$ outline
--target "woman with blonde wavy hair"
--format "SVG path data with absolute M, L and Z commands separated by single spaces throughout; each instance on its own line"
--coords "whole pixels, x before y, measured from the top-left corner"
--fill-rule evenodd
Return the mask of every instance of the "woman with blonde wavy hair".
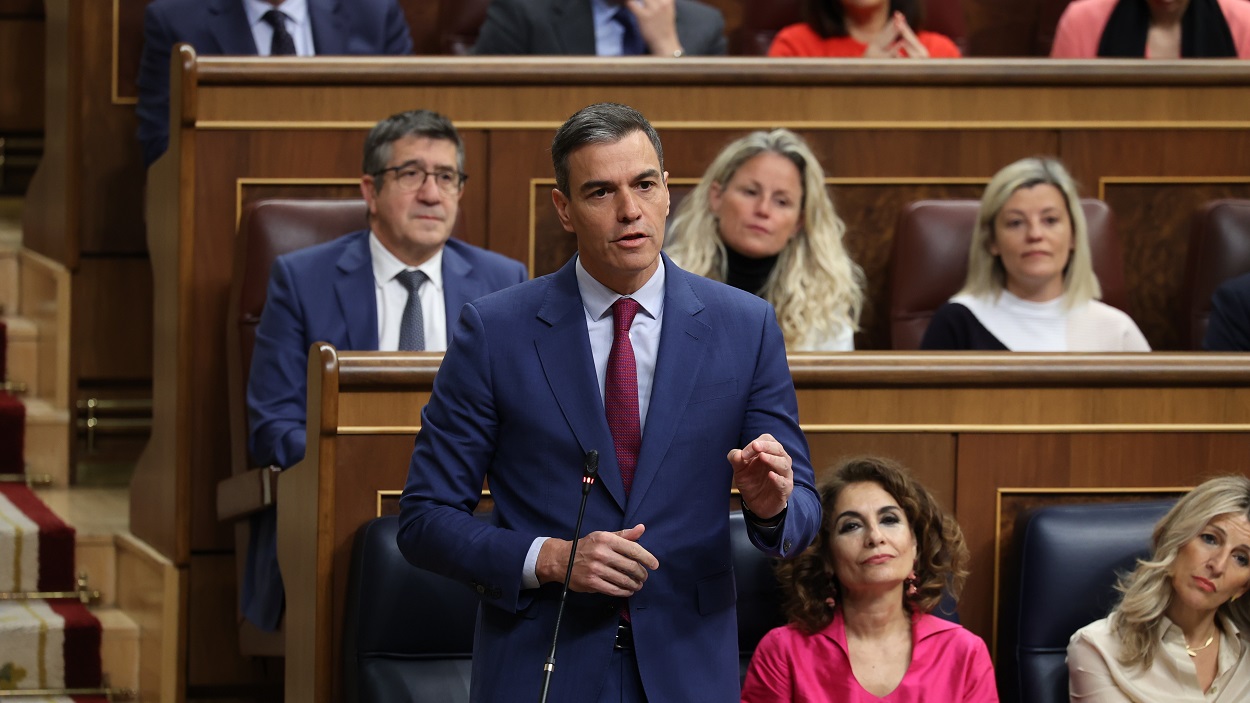
M 994 702 L 998 700 L 993 667 L 985 642 L 959 625 L 932 615 L 946 592 L 957 599 L 967 575 L 969 554 L 959 525 L 905 468 L 887 459 L 864 457 L 848 460 L 819 486 L 823 518 L 816 540 L 798 558 L 778 564 L 777 574 L 785 595 L 784 605 L 789 624 L 767 632 L 754 652 L 742 689 L 742 703 L 854 703 L 883 700 L 904 703 L 929 701 Z
M 1250 479 L 1236 474 L 1208 480 L 1180 499 L 1153 530 L 1152 555 L 1120 580 L 1117 586 L 1123 597 L 1109 616 L 1075 632 L 1068 647 L 1070 699 L 1074 701 L 1250 701 L 1250 604 L 1240 599 L 1250 587 Z
M 733 142 L 718 155 L 695 188 L 682 202 L 671 223 L 666 251 L 679 266 L 702 276 L 718 280 L 760 296 L 773 305 L 789 351 L 851 350 L 863 302 L 863 273 L 842 248 L 845 226 L 837 215 L 825 187 L 823 169 L 806 143 L 797 135 L 783 128 L 767 132 L 757 131 Z
M 1059 161 L 1047 158 L 1025 158 L 1002 168 L 991 180 L 983 194 L 969 252 L 967 276 L 963 290 L 936 311 L 921 342 L 921 349 L 956 350 L 1068 351 L 1150 351 L 1149 345 L 1129 315 L 1099 301 L 1101 289 L 1093 269 L 1087 224 L 1074 181 Z

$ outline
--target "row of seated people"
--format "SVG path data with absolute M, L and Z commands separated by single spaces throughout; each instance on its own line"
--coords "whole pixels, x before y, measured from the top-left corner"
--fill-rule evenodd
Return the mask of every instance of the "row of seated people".
M 156 0 L 147 7 L 144 22 L 144 44 L 138 79 L 138 137 L 149 165 L 167 148 L 170 52 L 176 43 L 191 43 L 201 55 L 400 55 L 413 53 L 413 38 L 398 0 L 362 0 L 329 8 L 307 0 Z M 479 55 L 648 55 L 664 57 L 726 54 L 728 45 L 724 19 L 717 9 L 694 0 L 491 0 L 490 4 L 456 10 L 458 44 Z M 1078 0 L 1067 8 L 1057 27 L 1052 56 L 1069 58 L 1122 57 L 1250 57 L 1250 5 L 1243 0 L 1189 0 L 1159 4 L 1145 0 Z M 926 28 L 922 0 L 797 0 L 748 6 L 744 24 L 754 32 L 751 44 L 766 42 L 769 56 L 896 58 L 956 58 L 962 53 L 952 38 L 942 33 L 944 27 Z M 963 23 L 956 4 L 930 2 L 940 22 L 958 32 Z
M 526 280 L 523 264 L 451 238 L 464 182 L 464 147 L 452 123 L 437 113 L 413 110 L 380 121 L 363 145 L 362 207 L 326 208 L 314 203 L 292 233 L 278 216 L 276 237 L 245 240 L 236 263 L 236 278 L 246 272 L 251 283 L 235 286 L 236 308 L 248 289 L 244 313 L 259 325 L 245 336 L 239 368 L 246 371 L 246 414 L 247 453 L 253 466 L 291 467 L 304 456 L 307 349 L 320 340 L 346 350 L 444 350 L 449 348 L 463 304 Z M 863 299 L 861 276 L 841 247 L 842 226 L 833 209 L 818 162 L 800 138 L 785 130 L 752 134 L 731 144 L 713 163 L 703 181 L 683 201 L 672 221 L 669 254 L 679 266 L 761 296 L 771 302 L 789 351 L 849 348 L 854 321 Z M 1070 179 L 1055 162 L 1031 159 L 1009 167 L 991 183 L 979 222 L 973 267 L 982 269 L 985 289 L 957 296 L 929 328 L 950 338 L 969 337 L 968 348 L 1079 349 L 1130 347 L 1123 338 L 1146 347 L 1127 316 L 1091 299 L 1097 291 L 1082 208 Z M 276 628 L 282 611 L 282 587 L 275 556 L 273 513 L 255 516 L 241 603 L 247 619 L 264 629 Z M 325 242 L 325 231 L 357 220 L 366 210 L 369 227 Z M 261 229 L 275 208 L 250 210 L 242 225 Z M 1083 299 L 1069 303 L 1073 270 L 1084 276 Z M 1027 201 L 1017 209 L 1009 204 L 1040 193 L 1051 198 L 1040 206 Z M 1046 298 L 1030 307 L 1029 285 L 1044 291 Z M 1009 251 L 1025 261 L 1012 264 Z M 275 258 L 275 251 L 300 250 Z M 1046 256 L 1033 255 L 1045 244 Z
M 1086 700 L 1244 700 L 1250 693 L 1250 606 L 1238 599 L 1250 589 L 1250 478 L 1229 475 L 1206 481 L 1176 502 L 1051 507 L 1024 517 L 1018 546 L 1019 594 L 1005 614 L 1016 628 L 996 672 L 984 640 L 960 627 L 954 610 L 967 573 L 968 553 L 958 524 L 905 468 L 887 459 L 859 456 L 830 471 L 818 485 L 823 515 L 816 541 L 793 560 L 773 562 L 746 541 L 744 525 L 733 524 L 743 703 L 803 701 L 997 701 L 1000 697 L 1034 703 Z M 345 693 L 347 700 L 468 701 L 472 669 L 473 620 L 479 603 L 470 590 L 405 563 L 396 546 L 394 517 L 363 525 L 356 542 L 346 616 Z M 529 654 L 537 670 L 543 653 Z M 577 675 L 557 667 L 555 676 Z

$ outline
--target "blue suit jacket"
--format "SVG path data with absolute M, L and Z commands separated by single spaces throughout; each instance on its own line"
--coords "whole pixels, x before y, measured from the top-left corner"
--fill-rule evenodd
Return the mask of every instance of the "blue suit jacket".
M 308 348 L 320 340 L 348 350 L 376 350 L 378 346 L 376 293 L 367 230 L 278 257 L 272 268 L 266 303 L 258 326 L 247 391 L 249 422 L 249 454 L 256 465 L 274 464 L 287 468 L 303 458 L 306 438 L 306 387 Z M 454 335 L 459 309 L 472 300 L 527 280 L 526 267 L 515 260 L 451 239 L 444 246 L 442 266 L 448 335 Z M 241 599 L 244 614 L 257 626 L 274 630 L 280 621 L 283 599 L 281 579 L 277 569 L 273 511 L 267 511 L 253 521 L 252 539 Z
M 1250 274 L 1245 274 L 1226 281 L 1217 288 L 1212 299 L 1212 308 L 1203 346 L 1206 351 L 1250 351 Z
M 593 11 L 590 0 L 492 0 L 473 51 L 476 55 L 596 55 L 596 47 Z M 727 46 L 724 30 L 724 19 L 718 9 L 694 0 L 676 0 L 675 23 L 679 39 L 687 55 L 725 55 Z
M 474 701 L 516 701 L 538 692 L 559 598 L 558 583 L 527 591 L 521 588 L 523 562 L 533 540 L 540 536 L 572 538 L 579 505 L 583 459 L 588 450 L 599 450 L 599 481 L 590 494 L 582 533 L 647 525 L 641 543 L 661 564 L 630 602 L 639 669 L 651 701 L 737 701 L 739 688 L 735 584 L 731 561 L 727 500 L 733 475 L 725 454 L 766 432 L 773 434 L 793 457 L 795 484 L 785 519 L 769 545 L 752 533 L 754 544 L 777 557 L 797 554 L 815 537 L 821 516 L 806 442 L 797 422 L 797 404 L 782 337 L 771 306 L 755 296 L 683 271 L 666 258 L 665 304 L 653 389 L 631 495 L 625 496 L 592 360 L 584 312 L 572 261 L 558 272 L 467 305 L 424 412 L 401 505 L 399 546 L 410 562 L 469 584 L 482 596 L 475 645 L 472 688 Z M 593 594 L 571 593 L 563 621 L 551 699 L 562 701 L 596 701 L 612 651 L 620 601 Z M 491 525 L 471 517 L 487 477 L 495 505 Z
M 179 42 L 191 43 L 199 55 L 254 55 L 258 53 L 241 0 L 156 0 L 147 6 L 144 21 L 144 43 L 138 77 L 137 136 L 143 148 L 145 164 L 153 163 L 167 148 L 168 134 L 171 49 Z M 395 0 L 307 0 L 316 55 L 400 55 L 413 53 L 413 44 L 403 11 Z

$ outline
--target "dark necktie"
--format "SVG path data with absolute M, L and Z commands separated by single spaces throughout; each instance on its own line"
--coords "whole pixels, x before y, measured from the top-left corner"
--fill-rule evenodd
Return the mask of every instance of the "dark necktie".
M 614 15 L 613 19 L 622 26 L 622 56 L 633 56 L 644 55 L 648 53 L 647 47 L 638 27 L 632 12 L 622 5 L 618 9 Z
M 394 276 L 409 292 L 408 300 L 404 308 L 401 319 L 398 350 L 403 351 L 425 351 L 423 312 L 418 289 L 428 280 L 427 274 L 419 270 L 405 270 Z
M 273 28 L 273 34 L 270 55 L 275 56 L 295 56 L 296 52 L 294 41 L 285 24 L 286 15 L 277 9 L 267 11 L 261 18 Z
M 634 353 L 629 333 L 633 321 L 640 308 L 639 303 L 631 298 L 620 298 L 613 304 L 614 338 L 608 361 L 605 384 L 605 407 L 609 428 L 612 435 L 623 484 L 627 495 L 631 490 L 641 442 L 637 373 Z

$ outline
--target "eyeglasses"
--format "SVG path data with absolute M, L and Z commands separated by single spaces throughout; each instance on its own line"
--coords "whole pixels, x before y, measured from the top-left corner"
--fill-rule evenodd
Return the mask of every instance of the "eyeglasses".
M 383 178 L 386 172 L 393 172 L 395 183 L 402 192 L 414 192 L 423 187 L 428 178 L 432 177 L 436 186 L 444 193 L 449 195 L 454 194 L 462 187 L 469 175 L 447 169 L 432 171 L 427 171 L 412 163 L 407 163 L 399 166 L 386 168 L 380 170 L 373 175 L 377 178 Z

